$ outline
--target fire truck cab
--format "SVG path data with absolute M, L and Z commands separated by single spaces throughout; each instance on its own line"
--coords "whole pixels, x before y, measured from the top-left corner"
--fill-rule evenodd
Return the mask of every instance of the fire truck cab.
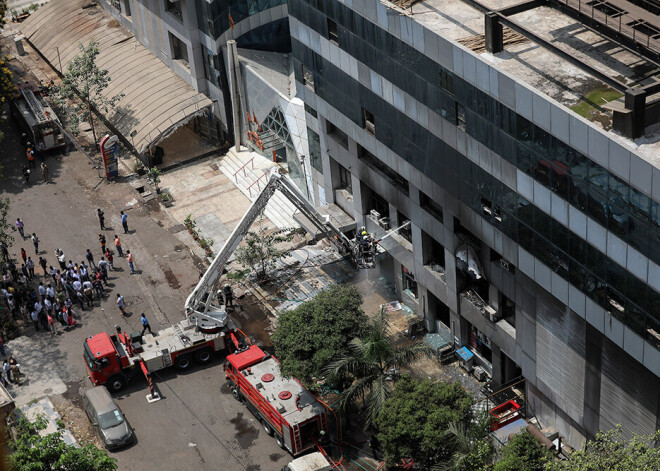
M 227 356 L 225 364 L 226 378 L 234 396 L 238 400 L 245 403 L 247 407 L 261 423 L 264 430 L 269 436 L 274 436 L 279 446 L 296 456 L 317 446 L 322 437 L 322 430 L 327 437 L 328 429 L 327 412 L 324 406 L 294 378 L 284 378 L 280 372 L 280 364 L 275 358 L 261 350 L 258 346 L 253 345 L 246 349 Z

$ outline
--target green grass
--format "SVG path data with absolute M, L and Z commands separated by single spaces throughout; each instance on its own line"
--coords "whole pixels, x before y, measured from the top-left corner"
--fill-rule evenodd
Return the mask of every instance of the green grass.
M 623 94 L 608 87 L 601 87 L 590 92 L 579 102 L 575 105 L 571 107 L 571 110 L 588 119 L 591 119 L 595 111 L 600 110 L 600 107 L 609 102 L 617 99 L 623 96 Z

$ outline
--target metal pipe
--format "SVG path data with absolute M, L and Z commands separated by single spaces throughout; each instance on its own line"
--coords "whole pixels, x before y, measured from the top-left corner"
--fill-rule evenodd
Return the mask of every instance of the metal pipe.
M 240 105 L 237 93 L 237 81 L 235 71 L 235 63 L 234 59 L 235 49 L 235 40 L 227 40 L 227 54 L 229 86 L 233 120 L 233 129 L 236 152 L 240 152 L 241 141 L 240 122 Z
M 244 93 L 244 89 L 239 59 L 237 51 L 237 46 L 235 41 L 228 41 L 228 46 L 232 48 L 232 55 L 234 63 L 234 67 L 238 97 L 240 107 L 239 118 L 239 133 L 243 129 L 248 129 L 248 125 L 245 119 L 245 114 L 250 112 L 248 110 Z

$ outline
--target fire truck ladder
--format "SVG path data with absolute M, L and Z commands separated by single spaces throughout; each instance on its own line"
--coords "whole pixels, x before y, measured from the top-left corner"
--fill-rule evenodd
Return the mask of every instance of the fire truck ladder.
M 214 293 L 214 288 L 226 263 L 259 215 L 263 210 L 276 190 L 280 190 L 294 205 L 297 209 L 313 223 L 322 234 L 330 236 L 330 240 L 335 244 L 343 255 L 350 255 L 354 258 L 357 251 L 355 244 L 332 223 L 329 218 L 322 215 L 308 202 L 295 185 L 287 180 L 275 170 L 273 170 L 266 185 L 243 217 L 198 283 L 194 290 L 188 297 L 185 304 L 185 311 L 190 321 L 199 325 L 224 327 L 226 319 L 222 321 L 208 313 Z
M 21 92 L 33 115 L 39 124 L 43 123 L 48 121 L 48 118 L 41 104 L 32 91 L 32 90 L 26 87 L 21 88 Z

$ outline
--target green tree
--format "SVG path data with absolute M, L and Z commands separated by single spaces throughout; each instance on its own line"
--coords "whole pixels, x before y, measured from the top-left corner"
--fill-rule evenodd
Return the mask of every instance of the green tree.
M 13 227 L 11 222 L 7 220 L 10 208 L 10 200 L 8 197 L 0 198 L 0 243 L 5 243 L 8 247 L 12 245 L 14 238 L 12 234 Z M 0 165 L 0 175 L 2 171 L 2 167 Z
M 350 341 L 348 353 L 339 355 L 337 359 L 330 364 L 326 370 L 327 375 L 343 384 L 350 385 L 340 393 L 339 403 L 342 409 L 346 410 L 349 405 L 361 403 L 365 409 L 365 429 L 371 428 L 383 405 L 390 395 L 400 368 L 408 366 L 422 355 L 430 353 L 428 347 L 421 342 L 414 342 L 397 346 L 387 333 L 387 321 L 385 313 L 383 309 L 379 314 L 368 323 L 365 333 Z
M 433 471 L 468 471 L 491 470 L 495 449 L 490 433 L 491 420 L 489 414 L 485 413 L 465 422 L 451 423 L 442 433 L 443 450 L 440 450 L 439 459 L 431 469 Z
M 473 399 L 458 382 L 452 383 L 435 382 L 430 380 L 418 381 L 404 375 L 396 384 L 390 398 L 385 401 L 375 423 L 380 441 L 388 463 L 394 464 L 405 458 L 412 458 L 423 469 L 429 469 L 432 465 L 450 457 L 454 449 L 451 444 L 446 443 L 446 431 L 451 424 L 468 423 L 472 418 L 471 408 Z
M 117 469 L 116 460 L 108 456 L 107 452 L 89 444 L 79 448 L 68 445 L 63 441 L 61 430 L 42 436 L 38 432 L 46 428 L 46 422 L 42 419 L 38 419 L 35 423 L 31 423 L 22 417 L 16 427 L 16 438 L 10 441 L 12 453 L 8 458 L 9 467 L 13 470 L 64 471 L 112 471 Z
M 296 377 L 301 380 L 308 381 L 313 377 L 323 376 L 324 369 L 338 352 L 346 351 L 348 343 L 361 333 L 368 319 L 361 306 L 363 298 L 356 288 L 350 285 L 334 285 L 327 289 L 320 291 L 314 299 L 303 303 L 295 309 L 283 313 L 279 316 L 276 329 L 273 335 L 276 356 L 281 363 L 282 375 Z
M 636 435 L 629 440 L 624 437 L 620 426 L 607 432 L 600 431 L 593 440 L 588 441 L 583 449 L 570 454 L 570 459 L 563 461 L 552 460 L 544 468 L 549 471 L 627 471 L 631 470 L 642 471 L 654 471 L 660 469 L 660 449 L 657 445 L 660 440 L 660 431 L 650 435 Z
M 537 439 L 526 430 L 515 435 L 500 451 L 500 456 L 495 464 L 493 471 L 543 471 L 547 463 L 553 460 L 553 454 L 539 443 Z
M 12 73 L 8 66 L 6 61 L 0 56 L 0 109 L 4 108 L 4 104 L 9 102 L 13 97 L 16 91 L 16 89 L 12 81 Z M 0 15 L 2 15 L 2 3 L 0 0 Z M 0 18 L 0 23 L 2 21 Z
M 277 260 L 282 257 L 288 256 L 290 251 L 278 248 L 277 244 L 292 241 L 292 236 L 286 231 L 277 231 L 270 233 L 264 224 L 261 224 L 257 232 L 249 231 L 244 238 L 244 245 L 242 245 L 236 250 L 235 255 L 236 260 L 243 265 L 250 267 L 259 280 L 266 280 L 268 272 L 275 268 Z
M 96 59 L 99 54 L 98 43 L 91 41 L 88 45 L 79 44 L 80 53 L 69 62 L 66 72 L 63 73 L 62 85 L 54 89 L 54 96 L 60 107 L 66 113 L 72 127 L 77 128 L 81 116 L 89 122 L 92 128 L 95 150 L 97 142 L 94 124 L 93 109 L 109 113 L 125 95 L 120 93 L 111 97 L 106 96 L 103 92 L 109 85 L 111 79 L 107 70 L 101 69 L 96 65 Z

